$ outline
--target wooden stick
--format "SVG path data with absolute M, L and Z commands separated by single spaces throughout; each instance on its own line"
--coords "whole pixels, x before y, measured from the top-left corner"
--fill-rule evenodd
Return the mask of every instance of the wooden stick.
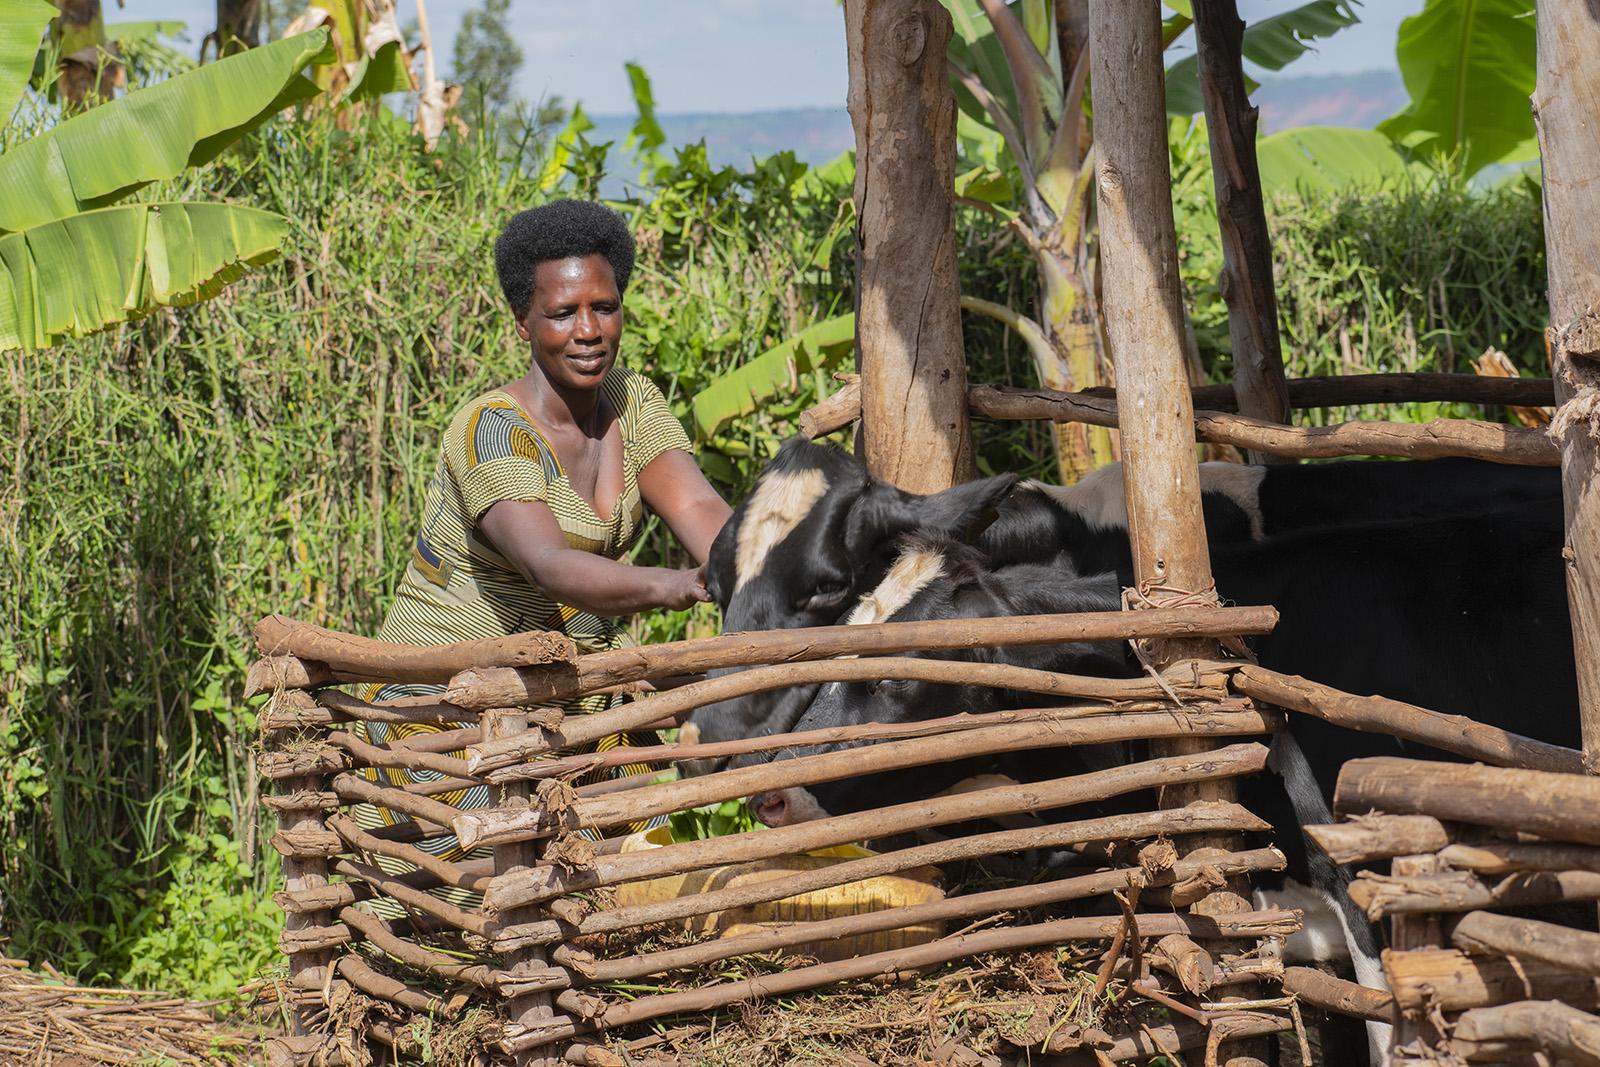
M 493 882 L 491 877 L 469 874 L 459 865 L 442 859 L 412 845 L 379 839 L 364 831 L 348 815 L 340 814 L 328 819 L 328 824 L 335 834 L 354 849 L 402 860 L 430 873 L 442 884 L 482 893 Z
M 433 771 L 447 776 L 466 777 L 471 773 L 465 760 L 434 753 L 390 746 L 371 744 L 343 731 L 332 731 L 327 736 L 328 743 L 347 752 L 357 761 L 368 766 L 419 771 Z
M 1286 457 L 1317 458 L 1363 455 L 1428 459 L 1463 456 L 1516 465 L 1555 466 L 1559 463 L 1558 447 L 1546 431 L 1464 419 L 1437 419 L 1425 424 L 1362 421 L 1319 427 L 1287 427 L 1226 412 L 1196 409 L 1193 414 L 1195 439 L 1205 442 L 1223 444 Z M 973 415 L 996 420 L 1072 421 L 1105 426 L 1118 426 L 1115 401 L 1042 389 L 1021 389 L 974 385 L 968 392 Z
M 1449 872 L 1412 876 L 1385 876 L 1364 872 L 1349 888 L 1350 897 L 1376 922 L 1381 917 L 1467 911 L 1478 908 L 1534 906 L 1577 901 L 1600 900 L 1600 875 L 1583 871 L 1531 872 L 1510 875 L 1492 887 L 1467 872 Z
M 923 867 L 1034 848 L 1060 848 L 1083 842 L 1178 832 L 1201 832 L 1222 828 L 1261 829 L 1265 826 L 1242 809 L 1226 811 L 1227 805 L 1217 805 L 1210 811 L 1194 811 L 1175 819 L 1151 813 L 965 836 L 841 862 L 780 877 L 629 907 L 609 909 L 584 916 L 577 925 L 580 935 L 608 933 L 763 903 Z M 506 924 L 499 934 L 502 940 L 527 937 L 526 932 Z
M 396 644 L 329 630 L 274 614 L 263 618 L 254 629 L 257 649 L 266 656 L 288 655 L 322 663 L 337 675 L 354 676 L 343 680 L 367 680 L 389 682 L 440 683 L 463 670 L 493 667 L 522 667 L 574 661 L 578 652 L 572 640 L 559 632 L 535 631 L 445 645 L 420 646 Z
M 253 663 L 247 670 L 244 694 L 247 698 L 280 690 L 322 688 L 336 683 L 339 679 L 326 665 L 285 655 L 266 657 Z
M 1342 812 L 1380 811 L 1403 814 L 1429 814 L 1441 819 L 1534 833 L 1543 837 L 1600 846 L 1600 781 L 1575 774 L 1463 765 L 1388 757 L 1372 757 L 1348 761 L 1339 775 L 1334 807 Z
M 445 827 L 451 826 L 451 820 L 461 814 L 457 809 L 441 802 L 414 795 L 401 789 L 381 786 L 350 773 L 344 773 L 335 777 L 331 783 L 333 789 L 341 798 L 373 804 Z
M 337 716 L 333 721 L 357 720 L 404 724 L 449 724 L 478 719 L 478 712 L 443 702 L 436 696 L 404 697 L 388 701 L 371 702 L 358 699 L 338 690 L 325 689 L 315 693 L 314 702 Z
M 485 776 L 490 783 L 543 778 L 567 778 L 595 770 L 635 764 L 717 759 L 746 754 L 854 742 L 898 740 L 958 732 L 964 730 L 1011 723 L 1076 721 L 1115 714 L 1125 716 L 1167 713 L 1171 703 L 1151 701 L 1133 705 L 1125 704 L 1115 711 L 1103 705 L 1064 706 L 974 714 L 965 713 L 903 723 L 868 723 L 785 734 L 776 734 L 709 743 L 683 743 L 612 750 L 519 764 L 488 772 Z M 1254 705 L 1224 700 L 1202 705 L 1214 710 L 1248 710 Z M 506 757 L 497 755 L 491 762 L 501 763 Z
M 1552 378 L 1491 378 L 1478 375 L 1421 372 L 1409 373 L 1346 375 L 1292 379 L 1287 382 L 1289 407 L 1299 409 L 1402 403 L 1434 402 L 1543 407 L 1555 404 Z M 801 413 L 798 419 L 800 434 L 813 439 L 849 425 L 860 417 L 859 384 L 847 383 L 841 390 Z M 1238 402 L 1231 384 L 1195 386 L 1190 391 L 1194 409 L 1229 413 L 1238 411 Z M 1109 387 L 1095 387 L 1064 395 L 1074 400 L 1115 400 L 1116 391 Z
M 1184 700 L 1216 699 L 1215 686 L 1226 684 L 1226 674 L 1213 663 L 1180 663 L 1162 679 L 1107 679 L 1063 674 L 1011 665 L 903 657 L 876 657 L 869 659 L 826 660 L 758 667 L 703 681 L 602 712 L 566 719 L 557 730 L 526 733 L 518 743 L 479 744 L 467 752 L 473 766 L 504 766 L 506 756 L 519 760 L 561 749 L 588 744 L 605 736 L 641 728 L 659 719 L 676 718 L 689 711 L 731 699 L 787 687 L 837 681 L 915 680 L 944 684 L 973 684 L 1067 698 L 1109 701 L 1120 706 L 1130 702 L 1169 698 L 1162 681 Z
M 342 923 L 332 923 L 327 925 L 307 926 L 281 931 L 278 941 L 280 951 L 287 955 L 296 956 L 308 953 L 319 953 L 347 944 L 353 939 L 351 930 Z
M 729 667 L 914 651 L 923 652 L 1086 641 L 1195 636 L 1242 636 L 1271 632 L 1279 615 L 1273 607 L 1156 610 L 1137 613 L 1107 612 L 888 623 L 751 632 L 582 655 L 573 669 L 560 664 L 538 669 L 499 669 L 463 672 L 452 679 L 443 700 L 471 709 L 545 704 L 620 683 Z
M 256 757 L 257 768 L 262 777 L 270 780 L 307 779 L 296 787 L 315 788 L 321 783 L 313 776 L 344 769 L 347 765 L 347 759 L 339 750 L 323 745 L 313 745 L 302 749 L 286 751 L 263 751 Z
M 995 753 L 1164 737 L 1234 737 L 1270 733 L 1273 722 L 1257 712 L 1220 713 L 1204 716 L 1174 710 L 1168 717 L 1140 716 L 1133 720 L 1111 717 L 1045 724 L 1024 722 L 822 753 L 733 769 L 608 796 L 579 799 L 560 812 L 545 806 L 478 809 L 457 813 L 451 823 L 463 847 L 542 837 L 564 828 L 607 828 L 711 803 L 787 788 Z
M 552 959 L 580 973 L 588 981 L 603 982 L 627 980 L 741 956 L 956 919 L 1014 911 L 1100 895 L 1143 882 L 1163 883 L 1188 877 L 1208 866 L 1230 874 L 1282 869 L 1284 858 L 1275 848 L 1265 848 L 1193 861 L 1181 860 L 1159 879 L 1152 879 L 1136 868 L 1114 870 L 1025 886 L 954 897 L 928 903 L 802 923 L 629 957 L 598 959 L 586 952 L 564 946 L 554 951 Z M 1212 824 L 1216 828 L 1244 829 L 1243 820 L 1232 825 Z M 1189 809 L 1174 809 L 1168 815 Z
M 1497 842 L 1449 844 L 1439 851 L 1440 858 L 1451 867 L 1472 871 L 1481 875 L 1493 875 L 1524 871 L 1584 871 L 1600 874 L 1600 847 L 1573 845 Z
M 286 813 L 298 811 L 323 811 L 339 807 L 339 799 L 336 794 L 330 791 L 314 789 L 303 789 L 277 795 L 261 796 L 261 804 L 268 810 L 281 815 Z
M 1168 934 L 1145 951 L 1145 957 L 1151 964 L 1176 978 L 1185 991 L 1194 996 L 1200 996 L 1210 989 L 1215 980 L 1216 968 L 1210 954 L 1183 934 Z
M 1451 1050 L 1469 1061 L 1507 1062 L 1510 1053 L 1537 1050 L 1558 1062 L 1595 1067 L 1600 1064 L 1600 1018 L 1560 1003 L 1527 1000 L 1496 1007 L 1478 1008 L 1462 1013 L 1451 1034 Z
M 472 912 L 437 898 L 424 891 L 416 889 L 401 879 L 387 874 L 372 866 L 342 859 L 333 864 L 333 870 L 345 876 L 365 883 L 377 892 L 393 897 L 396 901 L 459 929 L 486 937 L 491 936 L 494 929 L 493 924 L 481 913 Z
M 1351 729 L 1381 733 L 1424 744 L 1464 757 L 1497 765 L 1563 773 L 1583 773 L 1582 752 L 1528 738 L 1460 716 L 1447 715 L 1383 697 L 1351 695 L 1297 676 L 1284 674 L 1245 664 L 1232 677 L 1232 686 L 1241 693 Z
M 1121 915 L 1065 919 L 1045 923 L 958 934 L 920 945 L 738 981 L 719 983 L 688 991 L 643 997 L 630 1002 L 606 1004 L 599 1015 L 581 1026 L 575 1020 L 510 1037 L 501 1044 L 508 1052 L 532 1048 L 575 1036 L 584 1029 L 611 1029 L 664 1016 L 703 1011 L 750 999 L 787 995 L 829 984 L 916 969 L 982 953 L 1013 951 L 1072 940 L 1109 939 L 1123 922 Z M 1214 918 L 1190 915 L 1139 915 L 1138 928 L 1142 937 L 1181 932 L 1204 938 L 1247 938 L 1282 935 L 1299 930 L 1299 912 L 1268 910 Z
M 370 996 L 388 1001 L 410 1010 L 433 1016 L 447 1016 L 446 1004 L 442 999 L 430 993 L 410 986 L 375 971 L 356 955 L 345 954 L 338 962 L 336 970 L 357 989 Z
M 1600 977 L 1600 934 L 1570 928 L 1546 922 L 1477 911 L 1461 917 L 1451 932 L 1451 943 L 1470 954 L 1479 955 L 1496 954 L 1532 960 L 1575 973 Z
M 329 858 L 343 851 L 343 844 L 337 835 L 318 828 L 282 830 L 275 833 L 270 840 L 271 847 L 281 855 L 297 859 Z
M 1596 1002 L 1595 980 L 1530 960 L 1513 963 L 1499 957 L 1470 957 L 1455 948 L 1398 952 L 1392 949 L 1383 951 L 1384 969 L 1398 1009 L 1409 1016 L 1428 1010 L 1458 1011 L 1529 998 L 1556 999 L 1575 1004 L 1592 1005 Z
M 394 933 L 389 924 L 375 916 L 352 907 L 344 907 L 339 914 L 340 920 L 363 935 L 364 940 L 405 964 L 423 969 L 446 980 L 464 982 L 486 989 L 496 989 L 503 972 L 481 964 L 465 964 L 450 955 L 425 949 Z
M 1043 782 L 961 793 L 761 831 L 664 846 L 659 848 L 597 857 L 591 869 L 564 873 L 553 867 L 501 875 L 486 891 L 485 906 L 497 909 L 609 884 L 658 877 L 883 837 L 916 829 L 1023 812 L 1042 811 L 1205 776 L 1253 773 L 1265 766 L 1266 748 L 1258 744 L 1235 745 L 1201 757 L 1167 758 Z M 1196 812 L 1214 809 L 1190 808 L 1181 810 Z
M 1301 828 L 1313 844 L 1335 862 L 1340 864 L 1365 863 L 1406 855 L 1438 851 L 1450 843 L 1450 834 L 1436 818 L 1424 815 L 1388 815 L 1374 814 L 1357 816 L 1348 822 Z
M 1369 988 L 1328 974 L 1318 969 L 1307 967 L 1285 967 L 1281 981 L 1284 992 L 1294 995 L 1304 1002 L 1334 1013 L 1385 1023 L 1392 1022 L 1394 1006 L 1393 996 L 1387 991 Z

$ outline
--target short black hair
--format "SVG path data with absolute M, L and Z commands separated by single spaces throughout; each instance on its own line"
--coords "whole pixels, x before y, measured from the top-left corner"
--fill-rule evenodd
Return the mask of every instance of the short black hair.
M 599 254 L 604 256 L 612 267 L 619 295 L 626 290 L 635 259 L 635 243 L 627 223 L 619 213 L 597 202 L 563 199 L 519 212 L 506 224 L 496 241 L 494 250 L 497 275 L 505 297 L 519 317 L 527 308 L 533 292 L 535 267 L 541 262 Z

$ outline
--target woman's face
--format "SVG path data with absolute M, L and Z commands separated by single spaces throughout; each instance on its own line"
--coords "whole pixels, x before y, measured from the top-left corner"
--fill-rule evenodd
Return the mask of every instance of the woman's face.
M 533 358 L 552 384 L 563 389 L 596 390 L 616 360 L 623 323 L 622 302 L 609 261 L 602 255 L 593 255 L 541 262 L 535 267 L 534 290 L 528 307 L 517 323 L 519 336 L 532 343 Z

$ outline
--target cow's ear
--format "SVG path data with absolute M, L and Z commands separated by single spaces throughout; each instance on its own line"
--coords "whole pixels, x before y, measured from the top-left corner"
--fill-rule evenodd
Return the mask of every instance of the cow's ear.
M 1013 491 L 1018 480 L 1016 475 L 1008 473 L 960 484 L 942 492 L 918 499 L 916 503 L 919 513 L 918 530 L 940 534 L 961 541 L 971 542 L 996 519 L 1000 505 Z

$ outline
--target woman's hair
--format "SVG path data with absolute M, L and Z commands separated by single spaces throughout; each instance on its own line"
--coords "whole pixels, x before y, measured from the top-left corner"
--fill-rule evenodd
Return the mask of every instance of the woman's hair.
M 635 244 L 627 224 L 620 214 L 597 202 L 563 199 L 520 212 L 508 222 L 496 240 L 494 252 L 497 275 L 505 297 L 519 316 L 526 310 L 533 293 L 535 267 L 541 262 L 600 254 L 611 264 L 619 294 L 625 291 L 634 264 Z

